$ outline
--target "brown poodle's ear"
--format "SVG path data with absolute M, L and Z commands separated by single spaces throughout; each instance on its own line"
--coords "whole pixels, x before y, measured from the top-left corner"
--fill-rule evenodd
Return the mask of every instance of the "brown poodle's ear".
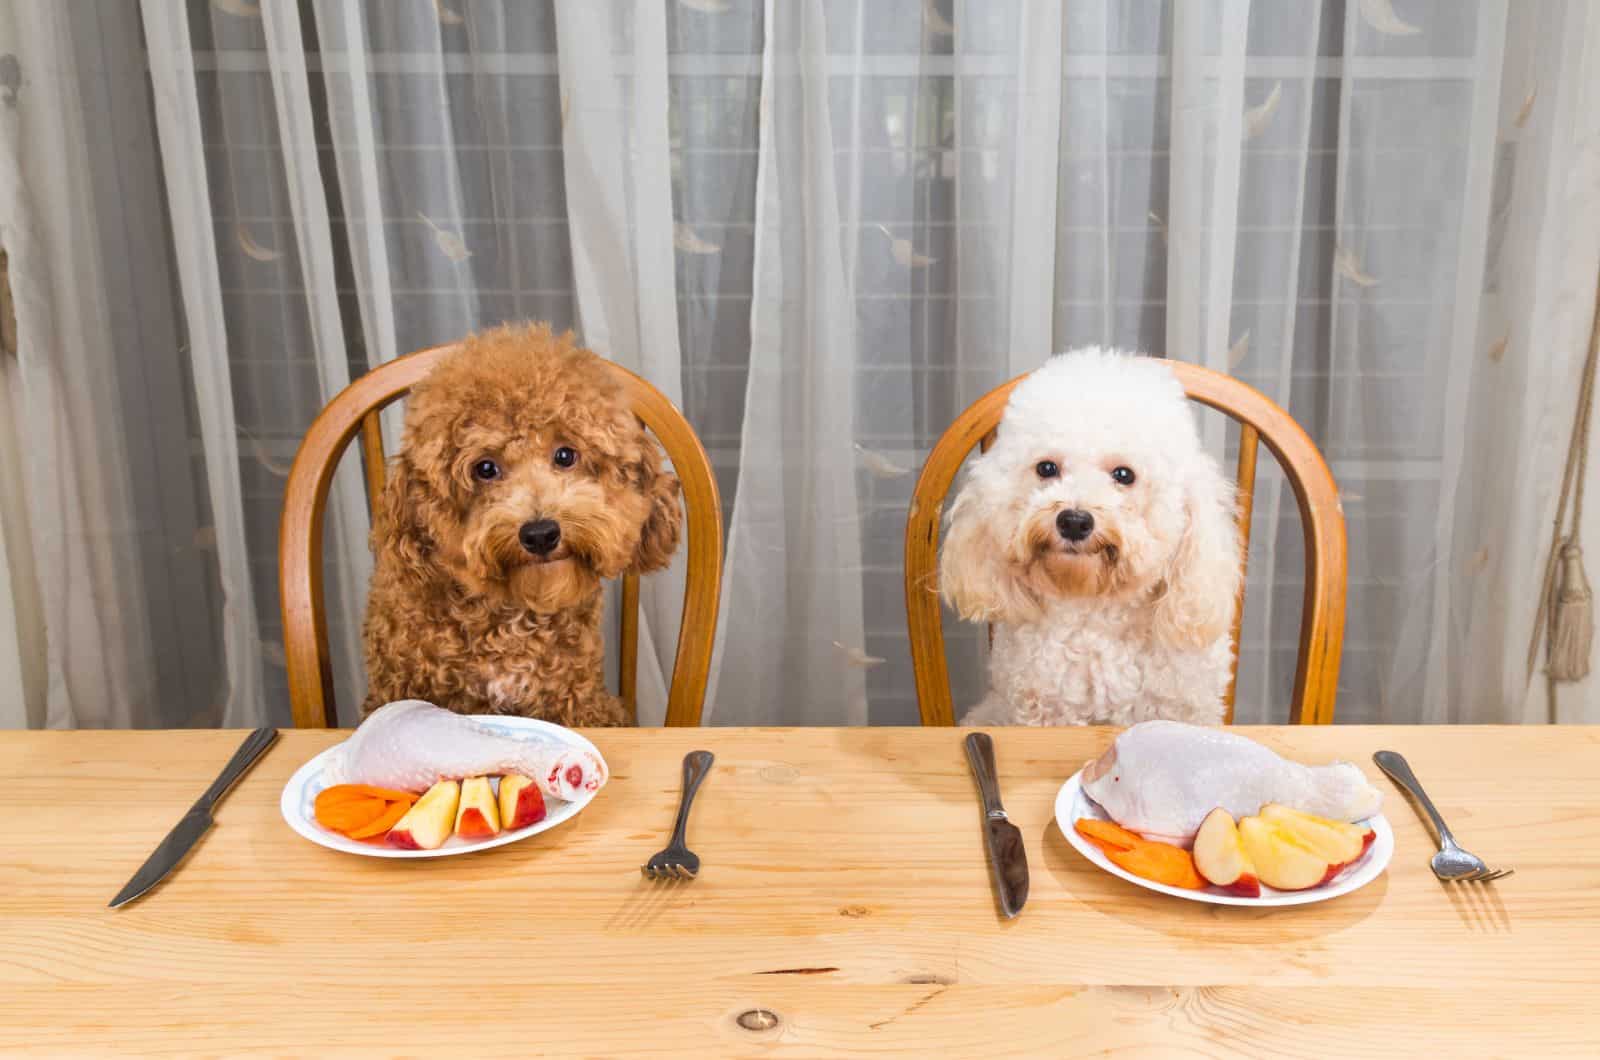
M 667 567 L 678 544 L 682 519 L 679 479 L 670 471 L 660 470 L 650 478 L 647 492 L 650 502 L 650 511 L 641 531 L 638 547 L 630 569 L 636 573 L 647 573 Z
M 426 502 L 425 492 L 417 475 L 406 456 L 402 454 L 390 465 L 384 490 L 373 513 L 369 545 L 380 563 L 392 563 L 395 573 L 410 579 L 425 581 L 432 567 L 433 544 L 425 532 L 423 507 Z

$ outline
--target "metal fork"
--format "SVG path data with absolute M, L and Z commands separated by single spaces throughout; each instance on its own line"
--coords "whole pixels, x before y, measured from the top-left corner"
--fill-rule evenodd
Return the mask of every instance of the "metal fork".
M 692 801 L 714 760 L 713 754 L 705 749 L 688 752 L 683 761 L 683 777 L 681 798 L 673 834 L 667 847 L 653 855 L 641 869 L 644 875 L 653 879 L 694 879 L 700 869 L 700 858 L 686 847 L 685 834 Z
M 1482 859 L 1460 847 L 1404 758 L 1398 753 L 1384 750 L 1374 753 L 1374 762 L 1398 785 L 1413 797 L 1426 813 L 1437 832 L 1440 849 L 1432 858 L 1430 864 L 1435 875 L 1443 882 L 1485 882 L 1512 876 L 1514 869 L 1490 869 Z

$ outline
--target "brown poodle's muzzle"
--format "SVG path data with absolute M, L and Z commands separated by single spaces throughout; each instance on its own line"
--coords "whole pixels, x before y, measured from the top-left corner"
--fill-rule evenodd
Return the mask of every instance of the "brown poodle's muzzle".
M 486 594 L 499 596 L 511 604 L 545 612 L 565 609 L 583 602 L 597 592 L 602 579 L 620 575 L 633 556 L 648 509 L 646 500 L 634 493 L 609 493 L 596 483 L 568 478 L 541 489 L 527 487 L 503 491 L 490 502 L 486 497 L 465 514 L 460 561 L 474 586 Z

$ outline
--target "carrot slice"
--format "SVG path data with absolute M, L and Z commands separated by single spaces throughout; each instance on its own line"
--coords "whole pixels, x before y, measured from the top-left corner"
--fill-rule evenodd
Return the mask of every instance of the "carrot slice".
M 403 817 L 410 808 L 410 802 L 390 802 L 386 811 L 377 818 L 368 824 L 344 833 L 350 838 L 360 840 L 384 835 Z
M 350 788 L 369 797 L 378 798 L 391 802 L 398 801 L 409 803 L 414 802 L 419 798 L 419 794 L 362 784 L 340 785 L 340 787 Z
M 318 794 L 314 801 L 314 809 L 316 814 L 320 815 L 339 806 L 352 804 L 370 798 L 343 785 L 326 789 Z
M 388 802 L 396 801 L 413 802 L 419 797 L 415 794 L 359 784 L 340 784 L 325 789 L 316 795 L 315 804 L 318 808 L 371 798 L 375 798 Z
M 341 832 L 360 827 L 370 823 L 386 812 L 389 804 L 380 799 L 363 799 L 334 805 L 317 810 L 315 816 L 319 823 L 332 830 Z
M 1106 856 L 1114 863 L 1134 874 L 1169 886 L 1190 889 L 1204 889 L 1205 881 L 1197 872 L 1190 852 L 1166 843 L 1143 841 L 1139 846 L 1126 850 L 1109 850 Z
M 1147 842 L 1144 838 L 1112 822 L 1093 818 L 1080 818 L 1074 823 L 1075 830 L 1082 836 L 1109 854 L 1113 850 L 1130 850 Z

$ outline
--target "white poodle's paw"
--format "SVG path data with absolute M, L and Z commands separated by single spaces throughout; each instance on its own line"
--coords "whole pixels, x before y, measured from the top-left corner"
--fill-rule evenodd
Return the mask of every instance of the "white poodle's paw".
M 1009 706 L 1003 698 L 991 692 L 981 702 L 966 713 L 958 723 L 964 727 L 998 726 L 1014 724 Z

